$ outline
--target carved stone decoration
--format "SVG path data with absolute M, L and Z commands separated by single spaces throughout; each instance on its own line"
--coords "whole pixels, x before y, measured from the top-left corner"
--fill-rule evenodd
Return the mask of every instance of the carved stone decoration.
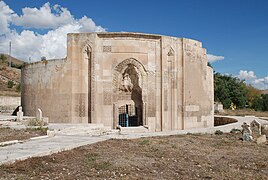
M 63 62 L 55 66 L 55 71 L 56 73 L 62 71 L 64 68 L 66 64 L 71 63 L 67 61 L 67 58 L 63 58 L 65 59 L 61 59 L 62 61 Z
M 86 46 L 84 53 L 86 53 L 87 57 L 87 58 L 90 62 L 92 55 L 92 48 L 90 46 Z
M 95 60 L 92 47 L 92 41 L 87 40 L 83 45 L 83 47 L 81 51 L 82 53 L 82 59 L 86 65 L 87 64 L 88 73 L 88 96 L 87 103 L 88 110 L 87 108 L 88 121 L 90 124 L 93 115 L 92 114 L 93 110 L 94 112 L 94 106 L 95 98 L 94 94 L 95 88 L 94 84 L 95 76 L 95 69 L 94 71 Z M 86 114 L 86 111 L 84 110 L 85 111 L 84 114 Z M 85 62 L 87 61 L 87 63 Z
M 76 107 L 75 111 L 76 111 L 78 117 L 85 117 L 85 95 L 83 94 L 77 94 L 76 97 L 77 102 L 76 103 Z
M 92 47 L 93 41 L 88 39 L 85 41 L 84 41 L 80 48 L 82 49 L 79 49 L 83 52 L 84 51 L 86 46 L 88 46 Z
M 123 76 L 123 77 L 120 87 L 119 85 L 119 90 L 121 91 L 128 92 L 132 92 L 133 86 L 133 85 L 130 78 L 128 73 L 125 73 Z
M 174 51 L 171 47 L 167 55 L 170 56 L 174 56 Z
M 146 71 L 147 72 L 143 66 L 140 62 L 133 58 L 128 58 L 130 59 L 127 59 L 118 64 L 115 68 L 116 71 L 121 72 L 125 69 L 123 68 L 126 68 L 127 65 L 130 64 L 134 65 L 142 74 L 142 75 L 146 75 Z
M 111 46 L 103 46 L 103 52 L 111 52 Z
M 146 82 L 145 78 L 147 78 L 147 72 L 143 66 L 140 62 L 133 58 L 130 58 L 123 61 L 116 66 L 114 71 L 113 74 L 113 84 L 115 92 L 119 90 L 120 89 L 119 85 L 120 87 L 121 82 L 124 77 L 123 76 L 127 68 L 132 70 L 130 71 L 134 71 L 136 72 L 135 74 L 139 77 L 133 79 L 138 79 L 138 85 L 143 88 L 142 89 L 146 90 L 146 88 L 144 89 L 145 84 L 143 83 Z M 134 74 L 134 73 L 130 72 L 129 75 Z M 134 82 L 130 82 L 134 85 L 136 83 Z
M 143 116 L 143 103 L 146 98 L 146 96 L 142 93 L 147 92 L 148 87 L 147 80 L 148 73 L 140 62 L 135 59 L 131 58 L 123 61 L 116 66 L 115 67 L 113 74 L 113 85 L 114 89 L 113 93 L 118 94 L 117 102 L 120 101 L 127 102 L 127 100 L 131 100 L 134 102 L 137 115 L 137 121 L 138 125 L 142 125 L 146 121 Z
M 112 105 L 112 90 L 110 89 L 104 89 L 103 94 L 103 104 L 106 105 Z

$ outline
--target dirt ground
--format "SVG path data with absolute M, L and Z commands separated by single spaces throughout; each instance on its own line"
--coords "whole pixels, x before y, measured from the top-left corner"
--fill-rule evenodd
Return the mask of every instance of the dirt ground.
M 26 129 L 16 130 L 9 128 L 1 127 L 0 125 L 0 142 L 3 142 L 13 140 L 25 140 L 30 138 L 33 137 L 39 136 L 46 135 L 46 129 L 42 129 L 38 128 L 39 129 Z
M 240 140 L 241 133 L 228 133 L 220 135 L 204 135 L 196 134 L 182 135 L 163 137 L 143 138 L 131 140 L 119 140 L 113 139 L 98 143 L 77 148 L 76 149 L 55 154 L 49 156 L 32 158 L 24 161 L 20 161 L 10 165 L 4 165 L 0 166 L 0 179 L 103 179 L 267 179 L 268 175 L 268 144 L 257 145 L 255 142 L 244 142 Z
M 247 115 L 251 116 L 262 117 L 267 117 L 268 119 L 268 111 L 256 111 L 252 109 L 241 109 L 233 110 L 225 109 L 224 112 L 216 113 L 214 114 L 216 115 L 231 116 L 247 116 Z

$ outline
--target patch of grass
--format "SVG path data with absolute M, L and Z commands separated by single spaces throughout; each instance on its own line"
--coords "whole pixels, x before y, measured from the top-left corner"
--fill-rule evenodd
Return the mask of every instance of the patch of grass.
M 156 152 L 160 150 L 156 147 L 151 147 L 150 150 L 152 152 Z
M 139 143 L 139 145 L 148 145 L 149 144 L 149 140 L 147 139 L 143 139 L 145 140 L 141 140 Z
M 215 133 L 215 135 L 222 135 L 224 133 L 220 130 L 216 130 Z
M 21 92 L 21 84 L 20 83 L 16 85 L 16 92 Z
M 40 126 L 40 127 L 48 125 L 47 124 L 47 123 L 43 121 L 35 119 L 31 119 L 29 120 L 27 125 L 30 126 Z
M 234 128 L 229 132 L 232 133 L 241 133 L 241 130 L 239 129 Z
M 36 128 L 26 128 L 26 131 L 33 131 L 31 132 L 35 131 L 39 131 L 43 133 L 46 133 L 48 129 L 48 127 L 38 127 Z
M 113 165 L 108 161 L 101 161 L 99 154 L 95 153 L 91 153 L 87 155 L 85 161 L 86 166 L 88 166 L 90 168 L 94 168 L 98 170 L 104 170 L 108 169 Z
M 202 134 L 200 133 L 190 133 L 188 134 L 187 132 L 187 135 L 196 136 L 202 136 Z
M 97 153 L 91 153 L 87 155 L 85 160 L 87 165 L 91 166 L 91 165 L 95 163 L 99 156 Z
M 12 129 L 9 127 L 0 127 L 0 129 Z
M 106 161 L 102 161 L 102 162 L 97 163 L 95 168 L 98 170 L 105 170 L 109 169 L 112 165 L 110 162 Z
M 236 142 L 235 140 L 224 140 L 222 143 L 227 146 L 230 146 Z

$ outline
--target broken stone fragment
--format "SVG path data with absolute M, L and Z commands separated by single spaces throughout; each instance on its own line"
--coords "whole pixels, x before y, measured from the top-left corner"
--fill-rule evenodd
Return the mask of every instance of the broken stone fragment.
M 259 136 L 256 140 L 257 144 L 261 144 L 266 143 L 266 135 L 263 135 Z
M 242 129 L 243 127 L 242 132 L 242 137 L 243 141 L 249 141 L 253 139 L 252 136 L 252 132 L 250 126 L 251 125 L 248 125 L 245 121 L 242 126 L 241 124 Z

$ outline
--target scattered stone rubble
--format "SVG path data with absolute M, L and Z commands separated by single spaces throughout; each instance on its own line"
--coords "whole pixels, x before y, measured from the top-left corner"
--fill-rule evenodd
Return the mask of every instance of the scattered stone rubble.
M 242 130 L 242 137 L 243 141 L 249 141 L 253 140 L 254 141 L 258 144 L 261 144 L 266 143 L 266 135 L 264 134 L 262 134 L 262 127 L 260 123 L 256 120 L 254 120 L 248 125 L 245 121 L 242 126 L 241 124 Z

